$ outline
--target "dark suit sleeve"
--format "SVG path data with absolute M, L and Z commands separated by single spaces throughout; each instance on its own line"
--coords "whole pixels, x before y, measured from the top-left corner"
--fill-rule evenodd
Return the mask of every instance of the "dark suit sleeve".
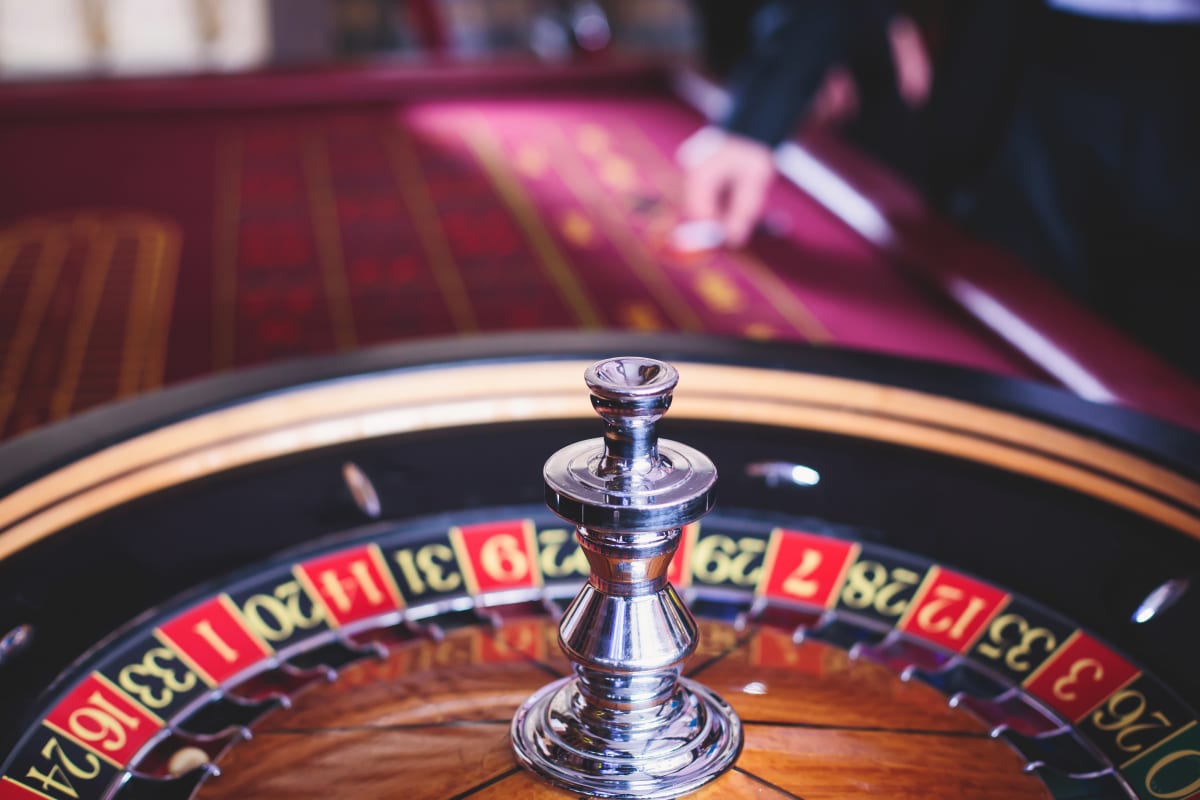
M 728 131 L 760 141 L 773 147 L 788 137 L 811 102 L 830 66 L 843 58 L 855 16 L 863 12 L 858 0 L 773 0 L 762 7 L 752 21 L 750 54 L 734 73 L 731 83 L 733 106 L 721 125 Z

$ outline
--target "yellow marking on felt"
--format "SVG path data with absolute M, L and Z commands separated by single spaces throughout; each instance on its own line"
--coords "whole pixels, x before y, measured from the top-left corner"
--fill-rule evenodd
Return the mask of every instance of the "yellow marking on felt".
M 548 168 L 548 158 L 543 148 L 530 143 L 524 143 L 517 148 L 515 163 L 519 172 L 527 177 L 536 179 L 544 176 Z
M 527 240 L 539 258 L 545 271 L 554 283 L 578 322 L 584 327 L 599 327 L 603 324 L 598 310 L 592 305 L 569 263 L 553 240 L 532 200 L 506 165 L 499 143 L 485 123 L 481 120 L 463 130 L 463 137 L 488 176 L 500 198 L 524 232 Z
M 213 340 L 213 369 L 219 371 L 233 367 L 235 354 L 238 250 L 241 211 L 243 144 L 239 137 L 231 134 L 222 140 L 218 147 L 215 192 L 213 268 L 214 279 Z
M 742 273 L 752 281 L 767 300 L 790 325 L 810 342 L 816 344 L 829 343 L 834 341 L 834 337 L 818 318 L 786 283 L 779 278 L 775 271 L 756 257 L 745 251 L 735 253 L 735 260 L 741 267 Z
M 636 185 L 635 172 L 631 162 L 624 158 L 614 155 L 608 155 L 599 163 L 599 173 L 601 180 L 616 190 L 626 191 L 630 190 Z
M 595 156 L 609 149 L 609 138 L 608 133 L 598 125 L 588 123 L 579 127 L 576 136 L 576 145 L 581 152 L 587 155 Z
M 730 314 L 742 311 L 745 307 L 745 298 L 734 281 L 727 276 L 713 269 L 703 269 L 694 280 L 694 288 L 711 310 L 721 313 Z
M 356 344 L 355 326 L 347 281 L 342 241 L 327 146 L 321 133 L 314 131 L 303 138 L 302 145 L 303 170 L 308 193 L 311 221 L 317 248 L 335 344 L 339 350 L 352 349 Z
M 16 225 L 16 231 L 26 231 L 33 234 L 41 247 L 30 286 L 22 303 L 20 315 L 0 372 L 0 434 L 2 434 L 16 400 L 31 355 L 36 345 L 37 337 L 56 287 L 58 277 L 69 250 L 69 245 L 61 228 L 36 222 Z
M 140 236 L 134 233 L 132 237 L 135 241 L 135 264 L 127 307 L 124 342 L 117 384 L 116 397 L 124 397 L 134 394 L 140 386 L 148 324 L 149 307 L 155 293 L 156 271 L 153 256 Z
M 136 265 L 132 285 L 117 395 L 123 397 L 160 384 L 167 332 L 160 327 L 168 323 L 173 296 L 178 249 L 177 238 L 173 248 L 167 226 L 142 217 L 129 217 L 120 220 L 117 227 L 121 235 L 135 241 Z M 160 298 L 165 295 L 166 312 L 159 308 Z M 160 333 L 163 341 L 157 343 L 153 337 Z
M 796 331 L 812 343 L 827 343 L 835 339 L 810 309 L 805 305 L 791 288 L 778 278 L 774 271 L 746 251 L 735 253 L 736 262 L 758 291 L 767 301 Z M 637 125 L 629 124 L 622 126 L 621 137 L 622 142 L 639 150 L 644 156 L 640 161 L 644 166 L 643 173 L 650 176 L 665 196 L 680 196 L 676 190 L 681 177 L 678 167 L 651 141 Z
M 657 331 L 665 329 L 665 325 L 653 305 L 643 302 L 626 303 L 621 310 L 621 319 L 623 326 L 632 330 L 643 331 Z
M 87 240 L 87 254 L 73 310 L 71 314 L 59 378 L 50 400 L 50 418 L 56 420 L 68 416 L 72 407 L 88 344 L 113 259 L 118 236 L 112 227 L 96 223 L 94 219 L 84 218 L 76 222 L 76 227 L 84 228 L 83 233 Z
M 775 339 L 778 335 L 774 327 L 768 323 L 758 322 L 754 322 L 745 326 L 743 330 L 743 335 L 748 338 L 762 341 Z
M 439 219 L 435 202 L 430 194 L 411 137 L 398 129 L 394 129 L 386 139 L 386 148 L 399 191 L 406 205 L 429 264 L 457 330 L 461 333 L 478 331 L 476 315 L 460 270 Z
M 141 387 L 143 391 L 157 388 L 162 386 L 171 321 L 174 307 L 175 291 L 179 260 L 181 235 L 177 227 L 169 223 L 159 223 L 154 233 L 158 262 L 156 292 L 152 303 L 149 335 L 145 350 L 144 369 Z
M 611 197 L 599 195 L 594 181 L 582 173 L 576 153 L 569 146 L 569 141 L 561 128 L 555 128 L 553 139 L 556 157 L 552 163 L 568 189 L 582 206 L 592 212 L 592 220 L 601 225 L 601 230 L 656 301 L 664 310 L 675 327 L 684 331 L 701 331 L 704 326 L 676 285 L 663 270 L 661 266 L 647 251 L 646 244 L 631 231 L 627 220 Z
M 591 246 L 595 240 L 595 228 L 592 222 L 582 213 L 575 209 L 569 209 L 561 218 L 559 226 L 563 238 L 577 247 L 584 248 Z

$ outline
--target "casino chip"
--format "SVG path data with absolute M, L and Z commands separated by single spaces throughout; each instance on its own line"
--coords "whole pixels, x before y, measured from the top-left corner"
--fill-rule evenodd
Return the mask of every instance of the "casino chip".
M 714 220 L 693 220 L 676 225 L 670 237 L 670 248 L 679 253 L 696 253 L 720 248 L 726 241 L 727 237 L 725 226 Z

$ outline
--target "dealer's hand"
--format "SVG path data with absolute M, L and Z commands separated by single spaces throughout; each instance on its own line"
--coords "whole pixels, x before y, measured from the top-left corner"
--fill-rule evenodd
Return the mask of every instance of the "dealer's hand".
M 916 109 L 929 101 L 933 83 L 933 64 L 919 28 L 912 19 L 904 15 L 896 15 L 888 25 L 888 35 L 897 85 L 897 91 L 908 106 Z
M 735 247 L 743 245 L 749 238 L 763 212 L 766 196 L 775 174 L 772 150 L 760 142 L 707 127 L 692 137 L 680 148 L 679 159 L 685 171 L 684 190 L 684 212 L 689 219 L 716 222 L 724 231 L 726 244 Z

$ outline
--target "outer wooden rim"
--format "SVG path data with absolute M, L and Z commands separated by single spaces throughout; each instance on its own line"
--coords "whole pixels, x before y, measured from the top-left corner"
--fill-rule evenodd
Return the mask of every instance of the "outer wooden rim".
M 457 365 L 362 375 L 302 386 L 172 423 L 95 452 L 29 483 L 0 500 L 0 560 L 75 523 L 161 489 L 242 466 L 317 448 L 396 434 L 469 425 L 594 417 L 580 378 L 590 360 L 531 360 L 514 363 Z M 672 417 L 708 421 L 749 423 L 826 432 L 895 444 L 957 457 L 1035 478 L 1093 496 L 1200 539 L 1200 483 L 1106 443 L 1011 413 L 917 391 L 852 379 L 752 367 L 676 361 L 682 377 Z

